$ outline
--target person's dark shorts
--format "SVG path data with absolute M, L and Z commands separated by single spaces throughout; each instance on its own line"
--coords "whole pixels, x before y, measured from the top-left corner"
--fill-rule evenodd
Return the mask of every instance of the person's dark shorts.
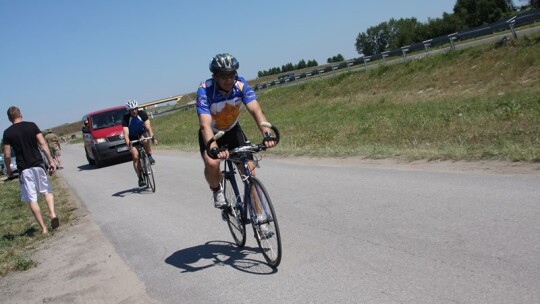
M 221 138 L 216 141 L 220 147 L 227 145 L 227 149 L 231 150 L 237 147 L 245 145 L 247 139 L 239 123 L 237 123 L 233 128 L 226 132 Z M 199 129 L 199 138 L 200 152 L 205 154 L 206 150 L 206 144 L 202 137 L 201 131 Z
M 146 131 L 145 133 L 144 133 L 137 135 L 129 134 L 129 138 L 130 142 L 135 140 L 139 140 L 140 138 L 144 136 L 144 137 L 148 137 L 148 135 Z M 143 146 L 143 142 L 135 142 L 137 143 L 132 143 L 132 147 L 138 147 Z
M 129 140 L 131 141 L 138 140 L 142 137 L 145 136 L 143 137 L 148 137 L 148 136 L 147 132 L 143 132 L 145 133 L 135 134 L 129 134 Z

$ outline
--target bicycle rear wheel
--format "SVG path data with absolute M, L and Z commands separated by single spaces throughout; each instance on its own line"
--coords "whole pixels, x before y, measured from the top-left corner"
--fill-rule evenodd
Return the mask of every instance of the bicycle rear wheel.
M 250 194 L 252 225 L 254 231 L 255 237 L 265 259 L 269 264 L 273 268 L 277 267 L 280 263 L 282 255 L 282 250 L 280 232 L 276 214 L 269 195 L 261 181 L 255 177 L 252 177 L 250 183 Z M 256 214 L 255 204 L 260 203 L 261 210 L 261 214 Z
M 144 164 L 145 170 L 144 168 L 145 177 L 147 188 L 150 187 L 152 190 L 152 192 L 155 192 L 156 188 L 153 170 L 152 166 L 147 156 L 145 156 L 144 159 Z
M 239 194 L 238 188 L 238 184 L 235 178 L 236 175 L 230 172 L 222 172 L 222 183 L 224 194 L 228 207 L 222 212 L 226 212 L 227 216 L 227 223 L 232 236 L 236 243 L 240 247 L 244 247 L 246 240 L 246 236 L 245 221 L 242 217 L 241 202 L 241 198 Z

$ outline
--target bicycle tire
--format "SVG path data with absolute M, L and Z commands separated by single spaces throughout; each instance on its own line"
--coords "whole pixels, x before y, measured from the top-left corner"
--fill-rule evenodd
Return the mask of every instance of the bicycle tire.
M 227 224 L 234 240 L 238 247 L 244 247 L 246 240 L 246 235 L 245 220 L 242 216 L 241 200 L 241 196 L 239 195 L 238 184 L 237 180 L 234 180 L 236 175 L 231 172 L 223 172 L 221 181 L 222 183 L 224 194 L 228 207 L 224 211 L 227 215 Z M 232 186 L 234 181 L 236 188 Z
M 150 159 L 148 159 L 148 155 L 145 153 L 141 153 L 141 168 L 143 172 L 143 177 L 146 182 L 146 189 L 151 188 L 152 192 L 156 192 L 156 183 L 154 179 L 154 169 L 153 171 L 152 166 L 150 163 Z
M 156 192 L 156 181 L 154 178 L 154 169 L 152 168 L 152 164 L 150 164 L 150 161 L 147 156 L 145 159 L 146 159 L 145 164 L 146 162 L 146 185 L 151 187 L 152 188 L 152 192 Z
M 144 165 L 144 161 L 145 155 L 139 150 L 138 149 L 139 165 L 139 177 L 146 181 L 146 170 Z M 143 187 L 146 189 L 148 188 L 148 184 L 146 183 L 147 184 Z
M 250 189 L 249 193 L 250 197 L 250 212 L 252 220 L 252 225 L 255 237 L 265 259 L 271 267 L 275 268 L 280 264 L 282 255 L 282 250 L 279 226 L 274 208 L 268 193 L 261 181 L 255 177 L 250 177 Z M 264 217 L 263 222 L 258 221 L 253 204 L 256 204 L 256 198 L 260 202 Z M 261 231 L 261 226 L 266 224 L 267 226 L 266 232 Z

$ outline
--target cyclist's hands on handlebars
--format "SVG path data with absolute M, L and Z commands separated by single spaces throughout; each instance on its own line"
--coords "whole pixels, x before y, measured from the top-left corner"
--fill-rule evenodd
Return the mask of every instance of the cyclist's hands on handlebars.
M 275 147 L 280 141 L 280 134 L 278 128 L 274 126 L 267 122 L 262 122 L 260 126 L 263 133 L 263 142 L 260 144 L 247 144 L 247 146 L 242 147 L 238 147 L 233 149 L 233 153 L 237 153 L 239 148 L 243 152 L 256 153 L 262 150 Z M 229 159 L 230 153 L 226 145 L 219 148 L 216 144 L 217 140 L 222 137 L 226 133 L 223 131 L 218 131 L 206 144 L 206 152 L 209 157 L 213 159 Z
M 229 157 L 229 153 L 226 147 L 222 147 L 218 148 L 219 147 L 214 147 L 209 150 L 207 150 L 207 153 L 210 158 L 215 159 L 226 159 Z
M 272 136 L 273 135 L 269 132 L 267 131 L 263 133 L 264 139 L 263 141 L 267 149 L 268 148 L 272 148 L 276 146 L 277 144 L 276 138 Z

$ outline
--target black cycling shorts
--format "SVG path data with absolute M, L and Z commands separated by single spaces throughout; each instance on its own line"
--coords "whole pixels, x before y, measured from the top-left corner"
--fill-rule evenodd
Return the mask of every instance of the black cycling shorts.
M 233 149 L 237 147 L 245 145 L 247 139 L 242 129 L 241 128 L 238 122 L 233 128 L 228 131 L 226 131 L 224 135 L 219 139 L 217 141 L 218 146 L 222 147 L 226 145 L 229 150 Z M 205 143 L 200 130 L 199 131 L 199 140 L 200 150 L 201 154 L 206 152 L 206 143 Z
M 148 134 L 145 130 L 145 132 L 138 134 L 131 134 L 130 132 L 129 136 L 129 140 L 131 141 L 135 140 L 139 140 L 140 138 L 144 136 L 144 137 L 148 137 Z

